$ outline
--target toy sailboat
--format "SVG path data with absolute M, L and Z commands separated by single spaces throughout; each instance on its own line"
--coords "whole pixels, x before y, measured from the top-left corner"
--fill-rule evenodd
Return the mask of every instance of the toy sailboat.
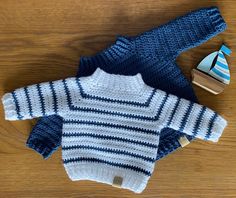
M 230 56 L 231 52 L 229 48 L 224 45 L 222 45 L 219 51 L 216 51 L 210 54 L 203 59 L 199 64 L 197 68 L 192 70 L 192 82 L 197 85 L 214 94 L 218 94 L 222 92 L 224 90 L 225 86 L 229 84 L 230 82 L 230 73 L 228 65 L 225 57 L 224 54 Z

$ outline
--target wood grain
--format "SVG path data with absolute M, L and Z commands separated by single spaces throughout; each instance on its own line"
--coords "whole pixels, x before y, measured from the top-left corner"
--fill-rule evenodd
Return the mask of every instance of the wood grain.
M 229 60 L 232 78 L 231 83 L 222 94 L 215 96 L 198 87 L 194 87 L 197 95 L 201 103 L 219 112 L 229 121 L 229 125 L 225 131 L 219 143 L 215 144 L 201 141 L 195 141 L 158 162 L 146 190 L 140 195 L 106 185 L 88 181 L 80 182 L 71 182 L 68 178 L 61 163 L 61 151 L 56 152 L 50 159 L 44 160 L 34 152 L 25 147 L 25 141 L 35 121 L 23 121 L 9 122 L 4 120 L 2 105 L 0 109 L 0 197 L 6 198 L 11 197 L 77 197 L 81 198 L 90 197 L 103 198 L 107 197 L 122 198 L 141 197 L 145 198 L 170 197 L 180 198 L 199 197 L 236 197 L 236 79 L 236 63 L 235 59 L 236 47 L 236 4 L 234 0 L 211 1 L 199 0 L 174 0 L 170 1 L 158 0 L 79 0 L 43 0 L 39 1 L 33 0 L 2 0 L 0 4 L 0 97 L 6 92 L 27 85 L 44 81 L 53 80 L 75 75 L 80 56 L 92 55 L 106 47 L 114 41 L 116 35 L 134 35 L 164 23 L 191 10 L 206 6 L 218 5 L 228 25 L 227 31 L 212 39 L 208 42 L 183 54 L 178 58 L 178 62 L 186 76 L 190 77 L 190 72 L 204 56 L 216 49 L 223 41 L 232 49 L 233 53 Z

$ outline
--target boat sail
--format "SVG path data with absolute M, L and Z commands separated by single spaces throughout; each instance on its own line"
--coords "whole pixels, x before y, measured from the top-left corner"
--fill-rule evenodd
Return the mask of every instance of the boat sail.
M 230 73 L 227 61 L 226 60 L 225 55 L 226 55 L 230 56 L 231 52 L 231 51 L 227 46 L 223 45 L 222 45 L 219 51 L 216 51 L 210 54 L 203 59 L 199 64 L 196 71 L 196 69 L 193 69 L 192 73 L 193 77 L 193 83 L 215 94 L 218 94 L 224 90 L 225 86 L 229 84 L 230 82 Z

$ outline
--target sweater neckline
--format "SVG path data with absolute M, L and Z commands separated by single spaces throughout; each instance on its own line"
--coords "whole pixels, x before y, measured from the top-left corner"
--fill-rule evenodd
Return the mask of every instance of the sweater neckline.
M 133 46 L 131 44 L 131 38 L 128 38 L 123 36 L 119 36 L 115 42 L 115 43 L 106 48 L 100 52 L 99 52 L 93 56 L 81 56 L 79 65 L 83 65 L 83 66 L 79 68 L 77 75 L 78 76 L 80 76 L 80 72 L 84 74 L 84 76 L 88 76 L 90 74 L 88 73 L 89 69 L 88 68 L 92 69 L 94 72 L 97 67 L 97 65 L 101 65 L 106 66 L 110 68 L 109 70 L 111 71 L 115 71 L 117 70 L 116 65 L 110 64 L 115 61 L 116 63 L 117 64 L 121 62 L 129 56 L 132 51 Z
M 97 68 L 93 74 L 91 76 L 87 77 L 86 82 L 87 83 L 94 87 L 101 87 L 104 89 L 106 89 L 112 91 L 122 91 L 127 92 L 138 93 L 142 91 L 145 85 L 145 84 L 140 73 L 133 75 L 125 76 L 127 75 L 110 74 L 106 72 L 99 68 Z

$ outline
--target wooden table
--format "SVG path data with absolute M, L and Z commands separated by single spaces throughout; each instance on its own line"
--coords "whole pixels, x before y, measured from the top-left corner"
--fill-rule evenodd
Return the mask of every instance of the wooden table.
M 236 197 L 236 78 L 236 63 L 235 59 L 236 47 L 236 2 L 232 0 L 216 1 L 208 1 L 200 0 L 196 1 L 184 0 L 167 1 L 161 0 L 136 1 L 132 0 L 63 0 L 42 0 L 38 1 L 30 0 L 2 0 L 0 6 L 0 95 L 19 87 L 44 81 L 53 80 L 75 75 L 80 56 L 92 55 L 114 42 L 116 35 L 134 35 L 164 23 L 191 10 L 207 6 L 218 5 L 228 25 L 227 31 L 212 39 L 206 43 L 183 54 L 178 58 L 178 62 L 186 76 L 190 77 L 190 72 L 205 55 L 217 49 L 223 41 L 230 46 L 233 52 L 229 60 L 232 82 L 221 95 L 215 96 L 197 87 L 193 87 L 201 103 L 219 112 L 230 122 L 218 144 L 211 143 L 198 140 L 158 162 L 153 175 L 145 191 L 140 196 L 126 190 L 121 190 L 107 185 L 89 181 L 79 182 L 72 182 L 68 179 L 61 162 L 61 151 L 56 152 L 50 159 L 44 160 L 33 151 L 25 147 L 25 142 L 30 131 L 35 122 L 31 120 L 11 122 L 4 120 L 3 110 L 1 104 L 0 111 L 0 198 L 17 197 L 75 197 L 82 198 L 86 197 L 117 198 L 140 197 L 152 198 L 179 197 L 183 198 L 196 197 Z

